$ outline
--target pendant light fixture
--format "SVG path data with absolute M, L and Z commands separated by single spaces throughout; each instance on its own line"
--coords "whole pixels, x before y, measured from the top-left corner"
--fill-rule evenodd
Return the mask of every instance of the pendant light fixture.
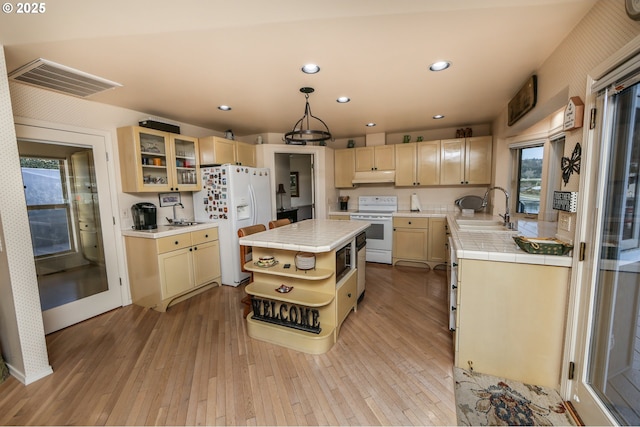
M 309 142 L 320 142 L 323 146 L 325 141 L 333 138 L 326 123 L 318 117 L 312 115 L 309 100 L 309 94 L 314 92 L 314 89 L 310 87 L 304 87 L 299 90 L 305 94 L 306 103 L 304 115 L 295 124 L 292 131 L 288 132 L 284 135 L 285 142 L 288 144 L 305 145 Z M 319 130 L 320 126 L 317 126 L 318 130 L 311 127 L 311 119 L 313 119 L 321 124 L 324 130 Z

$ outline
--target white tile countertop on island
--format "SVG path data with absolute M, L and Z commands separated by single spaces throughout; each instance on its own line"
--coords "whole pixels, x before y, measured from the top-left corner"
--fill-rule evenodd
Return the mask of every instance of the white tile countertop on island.
M 238 239 L 241 245 L 316 253 L 327 252 L 340 247 L 350 241 L 358 234 L 370 226 L 369 222 L 361 221 L 317 220 L 305 220 L 299 222 L 257 233 Z
M 171 236 L 193 231 L 197 231 L 207 229 L 213 227 L 218 227 L 218 224 L 213 222 L 207 223 L 200 223 L 192 225 L 184 226 L 159 225 L 156 229 L 148 230 L 144 230 L 126 229 L 122 230 L 122 235 L 125 236 L 153 239 L 159 239 L 159 238 Z

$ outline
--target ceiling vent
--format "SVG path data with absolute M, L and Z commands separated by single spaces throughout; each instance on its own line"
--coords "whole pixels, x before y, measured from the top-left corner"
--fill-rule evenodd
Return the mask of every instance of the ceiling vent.
M 11 72 L 8 77 L 13 80 L 18 82 L 61 93 L 84 98 L 123 85 L 84 72 L 40 58 Z

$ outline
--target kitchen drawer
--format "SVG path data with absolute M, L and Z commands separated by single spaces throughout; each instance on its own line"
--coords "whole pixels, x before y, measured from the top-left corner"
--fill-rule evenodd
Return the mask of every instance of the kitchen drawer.
M 352 270 L 347 276 L 340 287 L 337 290 L 337 320 L 339 326 L 347 316 L 352 308 L 355 308 L 357 297 L 357 275 L 356 270 Z
M 213 227 L 208 229 L 191 232 L 191 240 L 193 245 L 196 245 L 212 241 L 218 240 L 218 229 L 215 227 Z
M 393 227 L 412 228 L 417 228 L 428 229 L 428 218 L 402 217 L 393 217 Z
M 188 247 L 192 245 L 190 233 L 185 233 L 177 235 L 170 236 L 157 239 L 156 243 L 159 254 Z

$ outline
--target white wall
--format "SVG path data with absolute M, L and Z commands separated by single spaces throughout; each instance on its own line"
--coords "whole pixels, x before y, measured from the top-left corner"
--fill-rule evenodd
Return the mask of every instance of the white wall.
M 0 340 L 4 357 L 12 374 L 26 385 L 52 372 L 48 359 L 33 253 L 31 239 L 25 238 L 30 232 L 21 174 L 14 122 L 3 47 L 0 44 L 0 150 L 3 154 L 0 158 L 0 175 L 3 185 L 2 195 L 3 201 L 0 205 L 0 280 Z
M 492 124 L 494 139 L 494 165 L 502 165 L 498 168 L 494 166 L 494 181 L 496 185 L 508 186 L 511 179 L 510 168 L 501 166 L 510 164 L 509 139 L 517 135 L 520 139 L 525 139 L 527 135 L 535 135 L 545 131 L 551 133 L 557 124 L 552 115 L 559 109 L 564 109 L 570 97 L 579 96 L 585 103 L 587 96 L 587 76 L 591 70 L 640 34 L 640 21 L 633 21 L 625 14 L 625 0 L 600 0 L 540 67 L 530 73 L 538 75 L 538 100 L 535 108 L 512 127 L 507 126 L 507 106 Z M 589 112 L 585 109 L 585 127 L 566 132 L 564 157 L 569 157 L 577 142 L 582 144 L 583 157 L 588 154 L 589 147 L 584 144 L 588 130 Z M 563 191 L 579 191 L 579 175 L 573 174 Z M 558 229 L 558 236 L 567 240 L 573 240 L 575 230 L 564 231 Z M 563 212 L 559 214 L 573 217 L 582 213 L 570 214 Z M 576 224 L 575 218 L 570 222 Z M 523 76 L 523 81 L 529 76 Z

